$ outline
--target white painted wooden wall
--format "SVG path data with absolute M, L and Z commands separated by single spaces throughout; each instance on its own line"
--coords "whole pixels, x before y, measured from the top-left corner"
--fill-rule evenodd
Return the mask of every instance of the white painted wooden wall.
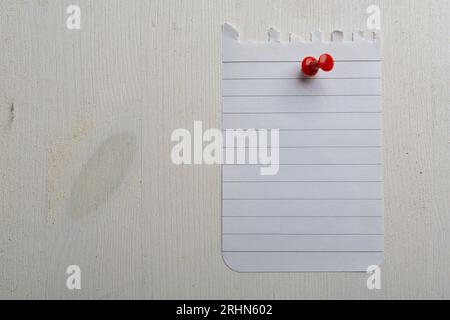
M 250 299 L 353 298 L 450 298 L 450 218 L 449 39 L 450 2 L 446 0 L 355 1 L 351 0 L 292 1 L 272 0 L 178 0 L 121 1 L 117 0 L 38 0 L 28 1 L 0 0 L 0 298 L 96 298 L 246 298 Z M 221 115 L 221 24 L 228 21 L 239 27 L 243 39 L 264 40 L 268 26 L 276 26 L 286 39 L 289 31 L 305 36 L 312 30 L 320 29 L 327 33 L 339 27 L 349 34 L 353 29 L 366 29 L 366 7 L 377 3 L 382 9 L 385 173 L 385 259 L 382 268 L 382 291 L 369 291 L 366 287 L 367 274 L 349 273 L 239 274 L 228 269 L 221 259 L 221 168 L 212 166 L 174 166 L 170 160 L 170 133 L 178 127 L 192 129 L 194 120 L 202 120 L 207 127 L 219 127 Z M 78 264 L 82 271 L 82 290 L 66 290 L 66 266 Z M 81 5 L 81 30 L 70 31 L 65 27 L 66 9 L 69 4 Z

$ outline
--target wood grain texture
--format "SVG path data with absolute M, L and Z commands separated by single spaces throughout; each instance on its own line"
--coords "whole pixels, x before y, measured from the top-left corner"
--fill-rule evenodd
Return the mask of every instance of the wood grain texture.
M 450 192 L 449 63 L 449 2 L 412 0 L 378 1 L 323 0 L 319 2 L 286 0 L 232 0 L 72 1 L 41 0 L 29 1 L 1 0 L 0 8 L 0 298 L 58 298 L 62 299 L 95 298 L 246 298 L 251 299 L 354 298 L 358 299 L 393 298 L 450 298 L 450 217 Z M 269 26 L 277 26 L 286 41 L 289 31 L 304 36 L 311 30 L 321 29 L 327 35 L 335 28 L 343 29 L 347 37 L 353 29 L 366 29 L 366 8 L 371 4 L 379 4 L 382 11 L 382 28 L 385 184 L 385 256 L 382 272 L 383 290 L 367 291 L 365 273 L 319 273 L 239 274 L 227 268 L 221 259 L 221 168 L 213 166 L 174 166 L 170 160 L 170 133 L 177 128 L 192 128 L 194 120 L 202 120 L 205 127 L 219 127 L 221 111 L 221 24 L 229 21 L 239 28 L 243 39 L 264 40 Z M 68 291 L 65 286 L 65 268 L 77 263 L 82 269 L 82 291 Z M 70 31 L 65 28 L 66 6 L 78 3 L 82 11 L 82 30 Z

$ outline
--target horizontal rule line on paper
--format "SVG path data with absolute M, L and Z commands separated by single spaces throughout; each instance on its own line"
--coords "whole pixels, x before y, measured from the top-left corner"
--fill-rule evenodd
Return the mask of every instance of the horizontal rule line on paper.
M 281 132 L 286 131 L 381 131 L 381 129 L 367 129 L 363 128 L 355 129 L 348 128 L 345 128 L 341 129 L 277 129 Z M 228 129 L 224 129 L 225 132 Z
M 222 97 L 226 98 L 229 97 L 299 97 L 303 96 L 308 97 L 381 97 L 381 94 L 281 94 L 275 95 L 277 94 L 259 95 L 246 95 L 240 94 L 242 95 L 223 95 Z
M 339 112 L 319 111 L 315 112 L 311 111 L 293 111 L 279 112 L 272 111 L 268 112 L 223 112 L 223 114 L 276 114 L 382 114 L 382 112 L 380 111 L 345 111 Z M 364 130 L 368 130 L 366 129 L 361 129 Z
M 384 234 L 382 233 L 233 233 L 227 232 L 229 233 L 223 233 L 223 235 L 241 236 L 254 235 L 281 236 L 319 236 L 317 237 L 324 236 L 337 236 L 335 237 L 342 236 L 384 236 Z
M 334 159 L 332 151 L 337 151 L 331 148 L 348 147 L 346 148 L 357 147 L 379 147 L 383 145 L 382 136 L 379 130 L 359 130 L 355 129 L 347 130 L 321 130 L 317 129 L 311 130 L 301 130 L 286 128 L 279 131 L 279 140 L 273 144 L 281 148 L 319 147 L 328 148 L 327 152 L 330 159 Z M 266 132 L 253 130 L 247 131 L 225 131 L 223 134 L 223 146 L 224 150 L 235 149 L 257 149 L 254 145 L 250 146 L 249 140 L 251 137 L 254 141 L 264 133 Z M 263 134 L 262 139 L 266 139 L 269 148 L 272 144 L 271 137 L 274 134 L 267 131 L 267 138 Z M 340 119 L 323 119 L 323 121 L 333 121 L 337 127 L 343 120 L 341 116 Z M 353 117 L 352 121 L 356 126 L 358 119 L 362 122 L 364 117 Z M 346 154 L 341 150 L 337 152 L 341 158 L 346 158 Z M 259 119 L 261 127 L 268 119 Z M 242 119 L 242 124 L 250 125 L 247 119 Z M 379 157 L 375 156 L 372 161 L 382 162 Z M 354 155 L 355 151 L 349 151 L 348 156 Z M 235 119 L 228 119 L 231 121 L 238 121 Z M 303 124 L 307 124 L 306 118 Z M 361 151 L 357 152 L 361 157 Z M 281 159 L 279 163 L 285 163 Z M 296 125 L 293 120 L 292 125 Z M 370 159 L 367 155 L 365 158 Z M 353 159 L 350 161 L 358 161 Z
M 264 60 L 254 61 L 235 60 L 237 61 L 230 60 L 226 60 L 228 61 L 223 61 L 224 64 L 239 63 L 298 63 L 301 61 L 299 60 L 277 60 L 279 61 L 268 60 L 262 61 Z M 336 59 L 333 61 L 337 63 L 342 62 L 380 62 L 383 60 L 379 59 L 359 60 L 356 59 L 338 60 L 336 60 Z
M 277 114 L 224 114 L 222 120 L 224 129 L 234 128 L 251 129 L 323 129 L 382 129 L 382 117 L 380 113 L 375 114 L 355 113 L 349 113 L 329 114 L 325 113 L 315 114 L 292 114 L 288 116 L 279 113 Z M 379 137 L 380 135 L 375 136 Z
M 334 200 L 332 201 L 348 200 L 369 201 L 383 200 L 383 198 L 331 198 L 269 198 L 265 197 L 267 198 L 223 198 L 223 200 L 230 200 L 234 201 L 245 200 L 262 200 L 279 201 L 292 200 L 313 201 Z
M 277 173 L 273 175 L 261 175 L 260 169 L 264 164 L 258 165 L 232 165 L 223 167 L 223 183 L 261 183 L 265 182 L 284 183 L 296 183 L 294 182 L 305 183 L 311 182 L 318 183 L 370 183 L 383 182 L 383 175 L 382 166 L 343 166 L 341 167 L 337 165 L 329 166 L 324 165 L 320 166 L 317 165 L 309 167 L 305 165 L 295 166 L 285 166 L 279 164 Z
M 322 112 L 371 112 L 375 111 L 382 112 L 381 101 L 381 96 L 360 96 L 350 95 L 343 96 L 329 95 L 331 96 L 315 95 L 275 96 L 246 96 L 224 97 L 223 102 L 223 113 L 234 112 L 238 113 L 251 112 L 259 113 L 266 112 Z
M 238 217 L 243 216 L 251 217 L 254 216 L 287 216 L 300 217 L 305 216 L 313 217 L 318 216 L 339 217 L 343 216 L 350 217 L 364 216 L 365 217 L 376 216 L 380 217 L 384 205 L 382 200 L 377 199 L 373 200 L 348 199 L 346 200 L 308 200 L 310 199 L 280 200 L 263 199 L 253 200 L 240 199 L 236 200 L 228 200 L 224 199 L 222 202 L 223 213 L 223 217 L 232 216 Z
M 379 80 L 382 78 L 380 77 L 341 77 L 337 78 L 317 77 L 312 78 L 310 77 L 290 77 L 282 78 L 278 77 L 274 78 L 258 78 L 254 77 L 256 78 L 224 78 L 221 80 L 226 81 L 263 81 L 284 80 L 298 80 L 306 82 L 311 81 L 333 80 Z
M 255 78 L 242 77 L 230 78 L 222 78 L 223 81 L 236 80 L 257 80 L 261 81 L 266 80 L 296 80 L 311 79 L 311 78 L 300 76 L 296 77 L 277 77 Z M 314 77 L 314 80 L 347 80 L 362 79 L 360 80 L 369 79 L 381 79 L 381 77 Z
M 370 95 L 381 94 L 381 79 L 318 79 L 313 81 L 298 79 L 273 79 L 241 80 L 226 80 L 222 81 L 223 87 L 223 96 L 240 95 L 334 95 Z
M 381 63 L 376 61 L 366 62 L 353 62 L 349 61 L 343 62 L 335 62 L 332 72 L 321 72 L 313 78 L 303 75 L 300 69 L 300 62 L 292 62 L 276 63 L 266 62 L 260 63 L 256 62 L 250 63 L 228 63 L 223 65 L 222 72 L 222 80 L 231 80 L 252 79 L 256 80 L 273 79 L 307 79 L 311 81 L 326 79 L 381 79 Z
M 362 148 L 382 148 L 382 146 L 298 146 L 286 147 L 280 146 L 279 149 L 292 149 L 311 148 L 322 148 L 326 149 L 341 148 L 357 149 Z M 248 147 L 244 149 L 259 149 L 256 147 Z M 233 149 L 233 147 L 224 147 L 227 149 Z M 240 149 L 242 148 L 238 148 L 236 149 Z
M 257 131 L 262 130 L 277 130 L 280 132 L 284 131 L 287 132 L 292 132 L 299 131 L 297 132 L 314 131 L 322 132 L 333 131 L 375 131 L 381 131 L 381 129 L 373 129 L 369 130 L 365 129 L 332 129 L 334 130 L 320 128 L 310 129 L 285 128 L 281 129 L 273 127 L 266 128 L 260 127 L 255 127 L 257 126 L 253 127 L 254 128 L 248 127 L 240 129 L 234 128 L 230 128 L 224 129 L 225 133 L 228 130 L 234 131 L 235 130 L 253 130 Z M 344 145 L 341 147 L 352 147 L 350 146 L 344 146 Z M 331 146 L 324 146 L 327 147 L 334 147 L 330 145 Z M 270 131 L 268 135 L 270 138 Z
M 330 233 L 334 234 L 345 233 L 377 233 L 382 225 L 384 220 L 380 217 L 351 217 L 347 218 L 341 217 L 326 217 L 320 218 L 314 217 L 310 218 L 306 217 L 270 218 L 263 217 L 257 218 L 252 217 L 248 218 L 224 218 L 222 226 L 224 233 Z
M 333 112 L 346 111 L 382 111 L 381 102 L 381 96 L 373 95 L 358 96 L 352 95 L 339 96 L 333 95 L 328 96 L 318 95 L 299 95 L 291 96 L 281 95 L 273 96 L 248 96 L 226 97 L 223 100 L 223 112 L 266 112 L 271 111 L 278 112 L 301 111 L 310 111 L 314 112 L 327 111 Z
M 242 250 L 224 250 L 221 252 L 239 252 L 248 253 L 252 252 L 267 253 L 300 253 L 304 252 L 311 253 L 366 253 L 381 252 L 385 252 L 382 250 L 373 250 L 369 251 L 365 250 L 352 250 L 344 251 L 340 250 L 332 251 L 326 250 L 328 251 L 307 250 L 295 251 L 285 251 L 279 250 L 275 251 L 257 250 L 246 251 Z
M 294 216 L 296 215 L 286 216 L 275 215 L 273 216 L 256 216 L 258 215 L 252 216 L 244 216 L 246 215 L 241 216 L 237 216 L 223 215 L 223 218 L 381 218 L 384 216 L 366 216 L 362 215 L 356 216 L 358 215 L 352 216 L 302 216 Z
M 348 201 L 352 200 L 359 201 L 367 201 L 380 200 L 384 200 L 381 198 L 269 198 L 265 197 L 267 198 L 223 198 L 223 200 L 245 201 L 246 200 L 259 200 L 263 201 L 266 200 L 275 201 L 294 200 L 315 201 L 331 200 L 336 201 Z
M 312 198 L 289 198 L 285 199 L 275 198 L 266 198 L 260 199 L 250 198 L 246 199 L 242 198 L 226 199 L 224 198 L 223 200 L 243 201 L 250 200 L 267 201 L 280 200 L 291 201 L 289 200 L 314 201 L 318 200 L 322 201 L 326 200 L 335 201 L 367 201 L 371 200 L 376 201 L 383 200 L 383 198 L 346 198 L 348 199 L 342 198 L 324 198 L 320 199 Z
M 346 163 L 348 164 L 342 163 L 338 163 L 340 164 L 334 163 L 298 163 L 300 164 L 292 163 L 288 164 L 282 163 L 279 164 L 280 167 L 285 166 L 381 166 L 384 164 L 380 163 Z M 265 164 L 238 164 L 235 163 L 231 164 L 223 164 L 224 167 L 231 166 L 257 166 L 259 167 Z
M 374 41 L 344 42 L 339 43 L 327 42 L 315 42 L 269 43 L 247 43 L 229 38 L 224 38 L 224 42 L 222 60 L 224 64 L 231 62 L 293 62 L 300 63 L 303 57 L 309 56 L 318 57 L 325 52 L 331 55 L 337 63 L 344 61 L 356 62 L 375 61 L 381 61 L 379 49 L 379 43 Z
M 336 132 L 343 131 L 371 131 L 378 132 L 382 130 L 380 129 L 370 129 L 360 128 L 356 129 L 350 128 L 332 129 L 324 128 L 322 129 L 277 129 L 278 131 L 283 132 L 288 132 L 295 131 L 304 132 L 313 131 L 311 132 L 318 131 L 323 131 L 327 132 L 332 131 L 338 131 Z M 238 130 L 238 129 L 242 130 L 244 129 L 236 128 L 228 128 L 226 129 L 222 129 L 223 134 L 224 132 L 225 134 L 227 130 L 233 130 L 231 131 Z M 227 113 L 230 114 L 242 114 L 240 113 Z M 253 129 L 256 130 L 256 128 Z
M 344 180 L 346 181 L 328 180 L 288 180 L 284 181 L 268 180 L 254 180 L 256 181 L 243 180 L 229 181 L 225 180 L 222 182 L 227 184 L 238 183 L 382 183 L 385 181 L 381 180 L 368 181 L 360 180 L 350 181 Z

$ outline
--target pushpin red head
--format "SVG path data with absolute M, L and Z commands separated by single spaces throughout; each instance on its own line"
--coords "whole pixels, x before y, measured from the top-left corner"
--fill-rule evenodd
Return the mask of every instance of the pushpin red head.
M 319 57 L 319 60 L 317 60 L 313 57 L 306 57 L 302 62 L 302 73 L 308 76 L 314 76 L 318 73 L 319 69 L 321 69 L 326 72 L 328 72 L 332 70 L 334 66 L 334 60 L 331 55 L 327 54 L 324 54 Z

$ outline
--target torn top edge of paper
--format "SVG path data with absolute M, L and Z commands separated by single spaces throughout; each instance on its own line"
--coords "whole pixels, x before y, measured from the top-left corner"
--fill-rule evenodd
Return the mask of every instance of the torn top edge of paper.
M 238 30 L 226 23 L 223 27 L 223 129 L 279 129 L 278 149 L 277 170 L 275 175 L 261 175 L 261 165 L 253 163 L 225 163 L 222 168 L 223 247 L 222 254 L 225 262 L 231 269 L 242 272 L 366 272 L 368 267 L 381 264 L 384 249 L 381 75 L 380 40 L 377 32 L 371 40 L 365 40 L 363 32 L 353 32 L 352 41 L 344 41 L 343 32 L 332 32 L 332 42 L 324 42 L 320 32 L 312 32 L 311 41 L 303 41 L 292 33 L 289 42 L 281 42 L 279 31 L 269 29 L 269 41 L 265 43 L 240 42 Z M 335 58 L 335 68 L 330 72 L 321 72 L 315 78 L 304 79 L 300 67 L 302 59 L 308 56 L 318 57 L 324 53 L 330 53 Z M 253 149 L 247 148 L 248 158 Z

